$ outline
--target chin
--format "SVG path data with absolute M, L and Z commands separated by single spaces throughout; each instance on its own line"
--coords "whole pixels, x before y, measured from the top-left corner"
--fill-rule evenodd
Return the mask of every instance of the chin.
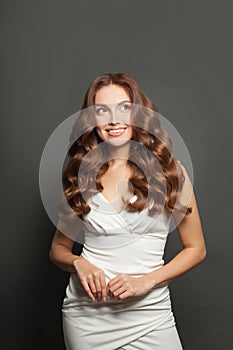
M 128 138 L 119 138 L 115 139 L 110 139 L 104 140 L 107 144 L 112 146 L 115 147 L 120 147 L 125 145 L 131 140 Z

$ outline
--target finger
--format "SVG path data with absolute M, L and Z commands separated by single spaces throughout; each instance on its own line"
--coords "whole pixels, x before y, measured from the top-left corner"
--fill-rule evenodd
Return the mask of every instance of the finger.
M 97 293 L 96 286 L 92 278 L 88 279 L 88 282 L 91 290 L 95 297 L 96 298 L 97 297 Z
M 106 293 L 109 294 L 110 290 L 110 286 L 108 282 L 106 289 Z
M 96 274 L 94 278 L 95 286 L 96 286 L 96 290 L 98 302 L 100 302 L 101 298 L 102 290 L 100 281 L 100 277 L 98 273 L 98 275 Z
M 109 287 L 113 286 L 114 284 L 120 280 L 120 275 L 117 276 L 110 280 L 108 284 L 109 284 Z
M 131 294 L 127 291 L 125 291 L 125 292 L 119 295 L 118 298 L 121 300 L 131 296 Z
M 94 301 L 95 301 L 95 297 L 92 293 L 89 287 L 87 280 L 83 279 L 82 282 L 82 284 L 89 297 Z
M 109 298 L 113 298 L 113 295 L 111 291 L 110 290 L 109 288 L 107 294 L 111 297 Z
M 119 288 L 114 292 L 113 293 L 116 298 L 117 297 L 121 294 L 127 291 L 127 290 L 125 286 L 123 286 Z
M 100 281 L 102 290 L 102 300 L 105 301 L 106 301 L 107 290 L 106 289 L 106 282 L 104 273 L 102 273 L 100 277 Z
M 120 281 L 116 282 L 113 286 L 110 287 L 110 291 L 113 293 L 118 289 L 122 287 L 123 285 L 122 281 Z
M 111 293 L 111 298 L 114 300 L 118 300 L 119 299 L 118 296 L 113 293 Z

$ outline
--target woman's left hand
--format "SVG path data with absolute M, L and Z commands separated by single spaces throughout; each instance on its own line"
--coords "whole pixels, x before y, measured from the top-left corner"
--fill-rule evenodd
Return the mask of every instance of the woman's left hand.
M 122 300 L 128 297 L 135 296 L 139 296 L 147 294 L 152 288 L 152 284 L 150 280 L 145 276 L 147 275 L 140 277 L 132 277 L 126 274 L 120 274 L 108 282 L 107 287 L 107 292 L 110 296 L 110 297 Z

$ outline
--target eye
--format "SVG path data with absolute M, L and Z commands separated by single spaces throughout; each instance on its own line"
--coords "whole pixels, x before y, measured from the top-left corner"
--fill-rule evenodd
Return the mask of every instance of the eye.
M 107 108 L 103 107 L 99 107 L 101 108 L 96 108 L 95 110 L 98 116 L 99 115 L 103 115 L 107 113 L 108 112 Z
M 100 108 L 96 110 L 98 111 L 96 112 L 106 112 L 106 108 Z
M 122 112 L 126 112 L 130 110 L 131 109 L 131 105 L 129 103 L 125 103 L 120 106 L 120 109 Z

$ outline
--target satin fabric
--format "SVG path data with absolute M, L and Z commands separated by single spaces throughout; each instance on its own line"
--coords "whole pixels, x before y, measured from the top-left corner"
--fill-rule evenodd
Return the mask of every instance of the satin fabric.
M 167 339 L 167 350 L 178 350 L 182 349 L 176 329 L 174 316 L 172 311 L 170 295 L 168 284 L 153 289 L 145 295 L 127 298 L 122 300 L 113 300 L 108 296 L 105 302 L 99 303 L 90 299 L 83 287 L 76 273 L 71 273 L 62 307 L 64 337 L 67 350 L 81 350 L 96 349 L 104 350 L 125 349 L 129 350 L 138 348 L 136 341 L 145 345 L 140 349 L 151 350 L 156 348 L 151 346 L 162 341 L 159 331 L 166 330 L 170 335 L 162 338 Z M 120 273 L 124 273 L 137 278 L 164 265 L 163 254 L 169 230 L 170 218 L 166 211 L 152 217 L 148 216 L 148 209 L 139 212 L 128 212 L 125 208 L 119 213 L 105 198 L 101 193 L 96 193 L 89 203 L 91 210 L 84 218 L 84 247 L 81 255 L 104 271 L 106 279 L 106 284 Z M 172 343 L 173 347 L 168 346 Z

